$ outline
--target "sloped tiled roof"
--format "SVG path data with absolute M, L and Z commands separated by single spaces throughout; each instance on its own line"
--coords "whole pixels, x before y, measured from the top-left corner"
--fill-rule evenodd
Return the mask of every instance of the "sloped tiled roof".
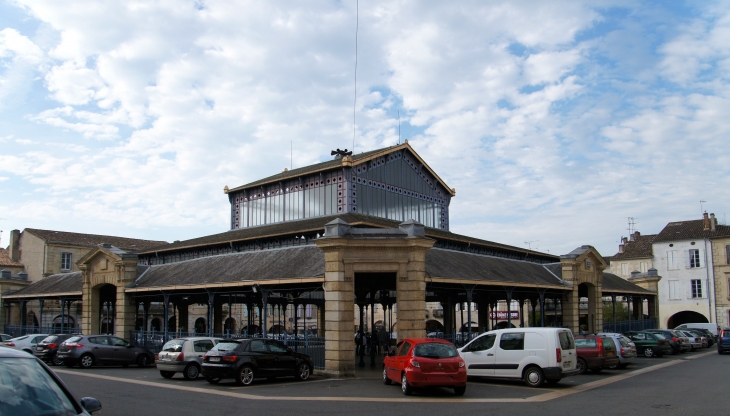
M 129 251 L 138 251 L 169 244 L 164 241 L 157 241 L 137 239 L 122 237 L 98 235 L 69 232 L 26 228 L 23 232 L 28 232 L 44 240 L 48 243 L 66 244 L 93 247 L 105 243 L 112 244 L 110 245 Z
M 656 295 L 656 292 L 650 291 L 632 283 L 614 274 L 603 272 L 602 291 L 604 293 L 614 293 L 647 294 L 652 294 Z M 542 266 L 562 279 L 562 267 L 561 263 L 550 263 Z
M 208 246 L 218 244 L 225 244 L 254 239 L 290 235 L 295 233 L 316 232 L 323 232 L 325 224 L 335 219 L 339 218 L 354 226 L 366 226 L 384 228 L 398 228 L 400 222 L 362 214 L 347 213 L 272 224 L 233 230 L 221 233 L 173 243 L 165 246 L 146 250 L 139 254 L 160 253 L 177 250 Z M 428 238 L 456 241 L 503 249 L 523 254 L 529 254 L 542 257 L 554 257 L 557 261 L 558 257 L 526 249 L 457 234 L 448 231 L 427 227 L 424 232 Z
M 715 231 L 705 230 L 704 224 L 704 220 L 692 220 L 688 221 L 670 222 L 664 228 L 656 237 L 653 242 L 664 242 L 685 240 L 692 239 L 714 238 L 721 237 L 730 237 L 730 226 L 722 225 L 717 225 Z
M 11 260 L 10 257 L 8 249 L 0 248 L 0 267 L 4 266 L 11 267 L 23 267 L 23 264 L 19 262 Z
M 49 276 L 9 295 L 4 295 L 3 298 L 29 298 L 41 296 L 49 296 L 62 293 L 82 296 L 82 271 L 75 272 L 56 274 Z
M 640 235 L 633 240 L 624 245 L 624 251 L 617 253 L 611 257 L 611 260 L 618 260 L 642 258 L 649 258 L 653 257 L 652 244 L 657 235 L 656 233 L 652 235 Z

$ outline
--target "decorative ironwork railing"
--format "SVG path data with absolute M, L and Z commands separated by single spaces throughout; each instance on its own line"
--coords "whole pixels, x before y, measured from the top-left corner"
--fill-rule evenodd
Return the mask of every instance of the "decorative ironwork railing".
M 31 334 L 80 334 L 81 332 L 80 326 L 72 324 L 66 324 L 62 327 L 61 324 L 56 324 L 52 325 L 45 325 L 41 327 L 28 325 L 20 326 L 22 325 L 4 325 L 3 333 L 16 337 Z
M 610 322 L 603 322 L 603 332 L 623 333 L 630 331 L 639 331 L 649 329 L 657 329 L 657 320 L 653 318 L 649 319 L 633 320 Z

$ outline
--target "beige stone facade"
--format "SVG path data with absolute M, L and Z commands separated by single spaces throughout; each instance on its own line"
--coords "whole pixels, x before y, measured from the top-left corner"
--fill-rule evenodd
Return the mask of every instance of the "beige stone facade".
M 730 327 L 730 237 L 711 239 L 712 253 L 712 259 L 715 288 L 715 296 L 717 324 L 721 327 Z
M 603 274 L 607 264 L 597 251 L 593 247 L 585 246 L 583 252 L 574 256 L 561 256 L 562 274 L 564 282 L 573 285 L 573 290 L 565 294 L 563 302 L 563 324 L 569 328 L 573 328 L 575 332 L 580 326 L 579 322 L 580 318 L 579 301 L 581 297 L 587 297 L 588 303 L 587 327 L 585 330 L 589 333 L 594 333 L 602 331 L 603 325 L 603 306 L 602 302 Z

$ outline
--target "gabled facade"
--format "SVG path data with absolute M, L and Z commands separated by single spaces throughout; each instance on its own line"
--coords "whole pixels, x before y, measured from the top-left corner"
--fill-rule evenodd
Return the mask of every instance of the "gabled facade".
M 653 268 L 653 258 L 652 243 L 656 235 L 642 235 L 636 230 L 629 238 L 623 237 L 617 253 L 610 258 L 610 263 L 609 268 L 611 273 L 626 279 L 630 278 L 634 271 L 638 271 L 641 273 L 647 273 L 649 269 Z
M 231 204 L 231 229 L 236 229 L 339 214 L 358 213 L 400 222 L 413 219 L 431 228 L 449 230 L 449 208 L 451 197 L 455 194 L 418 155 L 407 142 L 404 144 L 354 155 L 345 152 L 336 152 L 333 160 L 293 170 L 286 170 L 279 174 L 229 190 L 225 188 Z

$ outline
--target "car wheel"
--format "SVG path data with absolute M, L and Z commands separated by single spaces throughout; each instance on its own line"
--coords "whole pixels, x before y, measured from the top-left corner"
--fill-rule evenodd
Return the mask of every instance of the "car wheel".
M 148 356 L 145 354 L 143 354 L 139 356 L 136 362 L 138 367 L 143 368 L 148 366 L 150 361 Z
M 236 376 L 236 380 L 237 384 L 247 386 L 253 383 L 254 377 L 254 371 L 252 367 L 246 365 L 241 367 L 241 369 L 237 372 Z
M 309 365 L 308 364 L 303 362 L 298 365 L 296 374 L 295 375 L 296 378 L 301 381 L 307 381 L 311 374 L 311 370 Z
M 392 380 L 389 379 L 387 375 L 387 371 L 385 367 L 384 366 L 382 375 L 383 377 L 383 383 L 386 385 L 390 385 L 392 384 Z
M 190 363 L 184 370 L 183 373 L 183 377 L 187 380 L 193 380 L 197 379 L 200 373 L 200 371 L 199 367 L 195 364 Z
M 644 356 L 649 358 L 654 356 L 654 350 L 651 348 L 645 348 L 644 351 Z
M 161 376 L 164 378 L 169 379 L 173 377 L 175 373 L 176 372 L 168 371 L 160 371 Z
M 64 361 L 57 356 L 54 356 L 52 359 L 52 364 L 55 366 L 62 366 L 64 363 Z
M 405 373 L 403 373 L 401 382 L 401 386 L 403 394 L 408 396 L 412 395 L 413 391 L 413 389 L 409 383 L 408 381 Z
M 79 364 L 81 368 L 86 369 L 90 368 L 94 365 L 94 361 L 93 357 L 89 354 L 85 354 L 81 356 L 79 360 Z
M 580 369 L 579 374 L 583 374 L 585 373 L 587 369 L 587 365 L 586 361 L 582 358 L 579 358 L 577 362 L 577 369 Z
M 530 367 L 524 371 L 523 380 L 528 387 L 539 387 L 543 384 L 544 380 L 544 375 L 542 371 L 539 367 Z
M 217 377 L 213 377 L 207 376 L 205 378 L 208 383 L 213 384 L 217 384 L 220 382 L 221 378 Z
M 454 394 L 457 396 L 462 396 L 465 394 L 466 386 L 462 386 L 460 387 L 454 387 Z

